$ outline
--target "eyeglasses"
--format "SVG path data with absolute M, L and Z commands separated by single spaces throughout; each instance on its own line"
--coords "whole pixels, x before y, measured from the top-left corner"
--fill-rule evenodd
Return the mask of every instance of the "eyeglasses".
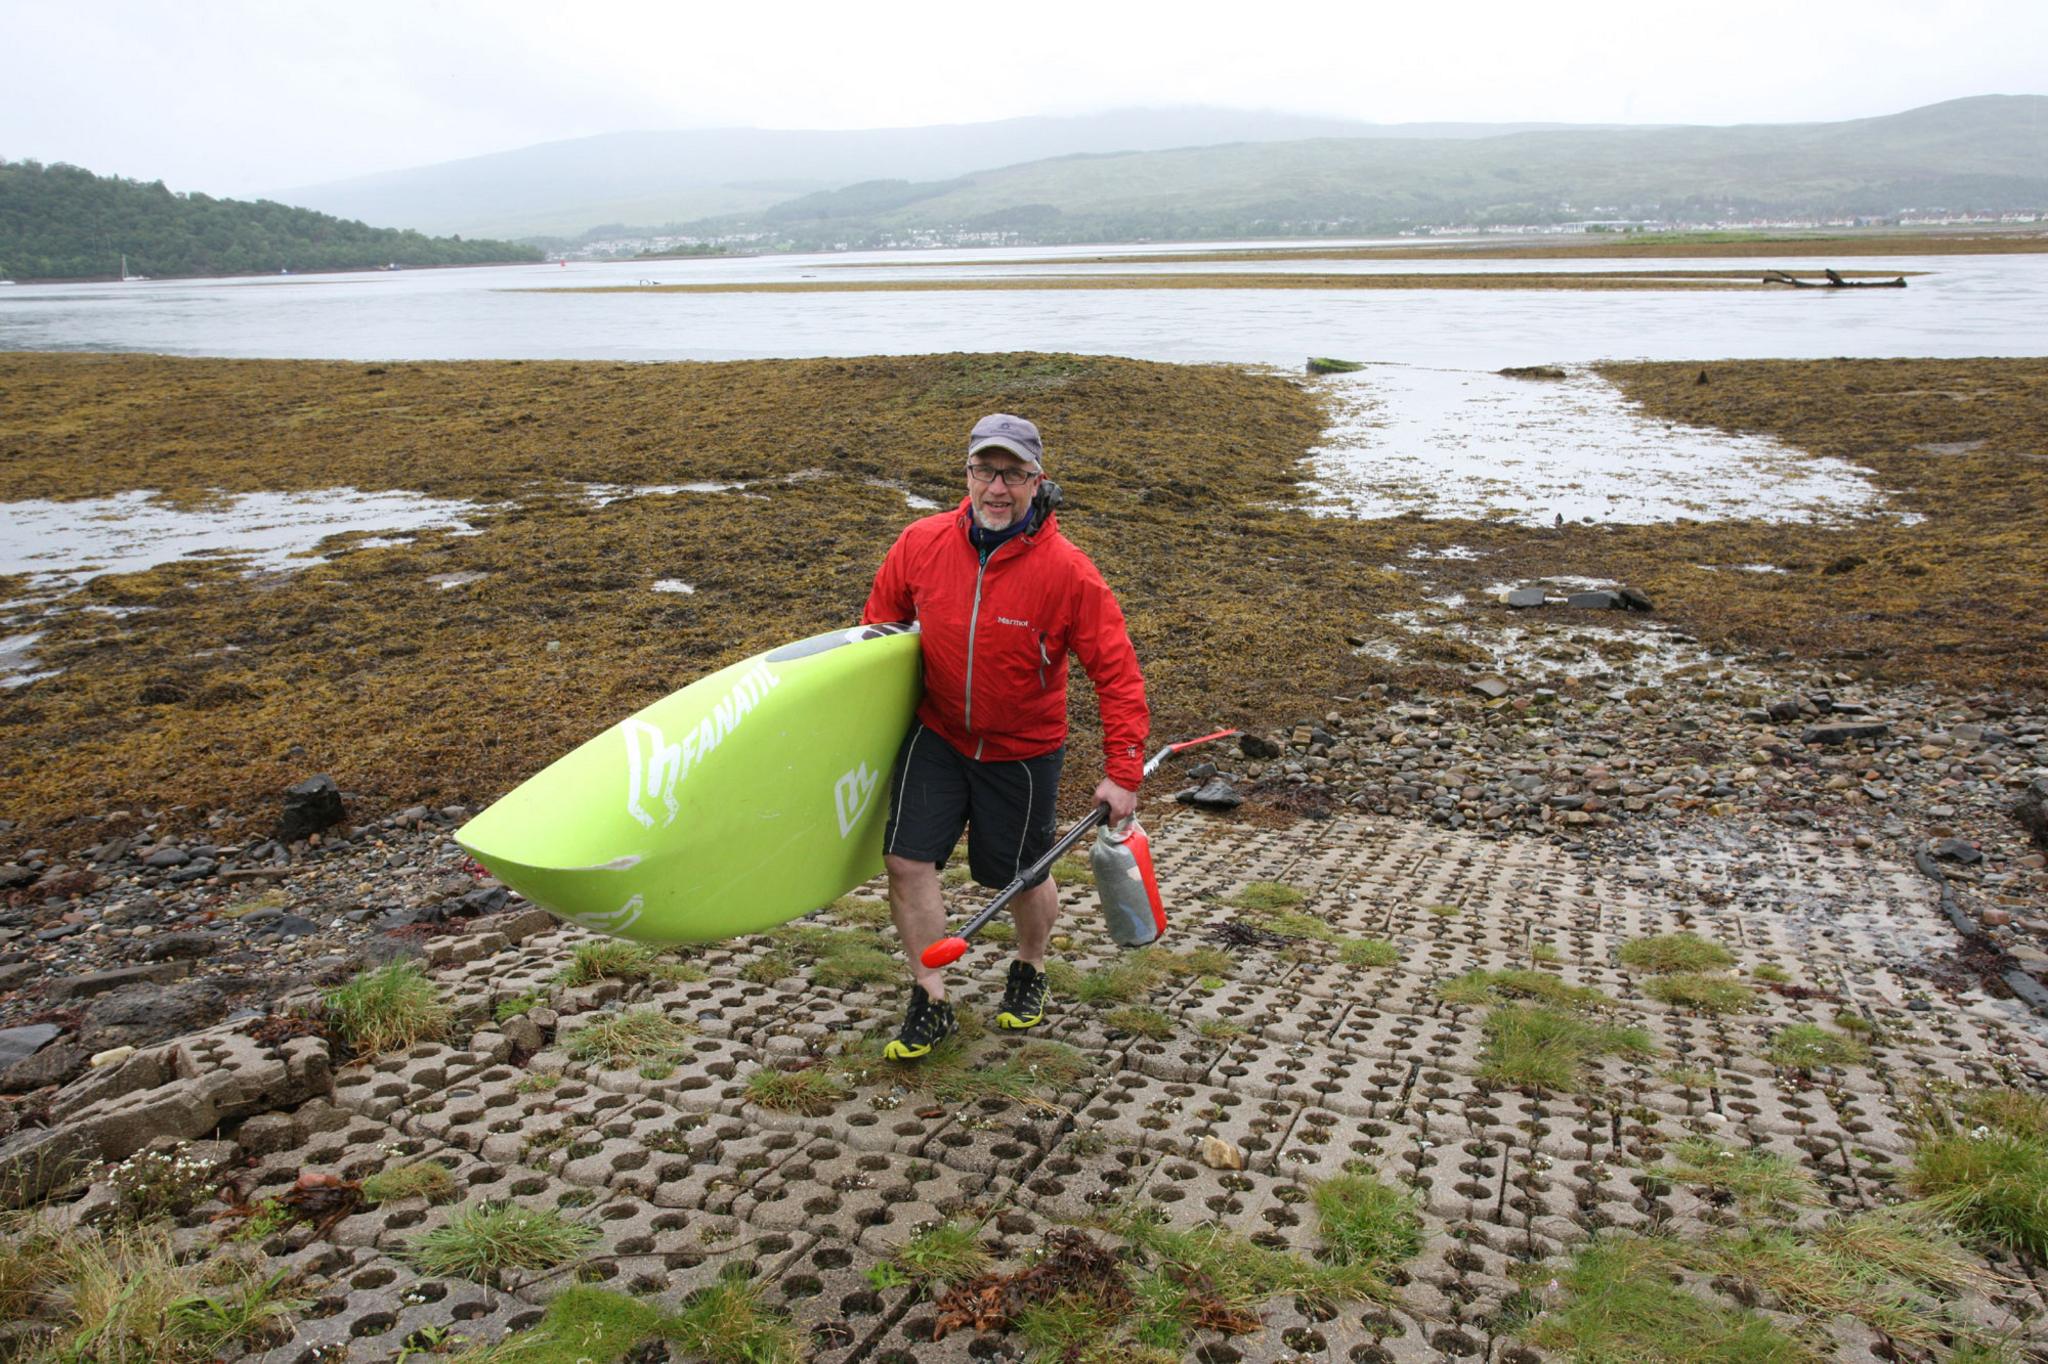
M 1005 485 L 1011 487 L 1019 487 L 1040 476 L 1037 472 L 1020 465 L 1001 468 L 984 464 L 971 463 L 966 466 L 969 476 L 978 484 L 988 484 L 1000 476 Z

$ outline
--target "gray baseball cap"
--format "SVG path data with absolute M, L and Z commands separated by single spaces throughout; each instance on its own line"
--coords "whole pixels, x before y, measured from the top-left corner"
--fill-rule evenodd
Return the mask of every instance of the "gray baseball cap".
M 968 454 L 970 459 L 984 450 L 994 448 L 1006 450 L 1042 472 L 1042 442 L 1037 428 L 1031 421 L 1006 413 L 996 413 L 982 417 L 971 430 Z

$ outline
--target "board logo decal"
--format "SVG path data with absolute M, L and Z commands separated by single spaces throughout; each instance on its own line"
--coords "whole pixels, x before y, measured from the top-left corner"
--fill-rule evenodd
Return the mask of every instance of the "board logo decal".
M 576 924 L 594 931 L 616 934 L 621 933 L 640 919 L 644 905 L 644 896 L 636 894 L 617 910 L 607 912 L 597 911 L 567 916 Z
M 835 784 L 834 793 L 837 816 L 842 839 L 848 837 L 869 809 L 879 788 L 879 778 L 864 761 L 855 768 L 842 775 Z
M 664 827 L 674 822 L 680 810 L 674 791 L 693 766 L 714 751 L 781 679 L 761 661 L 756 662 L 691 730 L 676 742 L 669 742 L 659 726 L 635 717 L 619 725 L 627 747 L 628 769 L 627 811 L 644 828 L 654 829 L 658 820 L 648 805 L 658 798 L 666 813 L 659 821 Z

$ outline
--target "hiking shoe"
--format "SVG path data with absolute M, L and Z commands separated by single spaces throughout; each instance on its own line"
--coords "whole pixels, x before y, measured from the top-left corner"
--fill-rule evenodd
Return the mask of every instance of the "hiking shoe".
M 886 1059 L 903 1061 L 923 1059 L 933 1048 L 957 1030 L 957 1022 L 950 1002 L 932 1001 L 923 986 L 914 986 L 904 1021 L 897 1038 L 886 1044 L 883 1054 Z
M 1028 1029 L 1039 1025 L 1044 1019 L 1047 991 L 1047 976 L 1021 960 L 1013 960 L 1009 969 L 1004 995 L 996 1020 L 1001 1028 L 1013 1030 Z

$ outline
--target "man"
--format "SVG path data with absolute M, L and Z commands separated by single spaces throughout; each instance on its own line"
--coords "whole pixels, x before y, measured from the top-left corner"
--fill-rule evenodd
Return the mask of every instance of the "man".
M 892 916 L 910 960 L 913 987 L 900 1034 L 884 1048 L 890 1060 L 920 1060 L 956 1028 L 942 972 L 922 965 L 923 950 L 946 933 L 939 875 L 965 828 L 969 830 L 969 867 L 977 883 L 999 889 L 1048 850 L 1056 838 L 1055 804 L 1067 733 L 1067 653 L 1078 655 L 1096 690 L 1104 734 L 1105 776 L 1093 795 L 1119 821 L 1135 812 L 1149 715 L 1140 671 L 1121 610 L 1094 564 L 1057 529 L 1057 488 L 1044 479 L 1041 435 L 1031 421 L 998 412 L 976 422 L 968 443 L 965 498 L 956 509 L 914 521 L 898 538 L 878 571 L 863 617 L 866 623 L 917 620 L 921 630 L 925 693 L 893 769 L 884 843 Z M 1017 945 L 996 1022 L 1007 1030 L 1037 1027 L 1046 1014 L 1045 956 L 1058 905 L 1055 883 L 1045 876 L 1011 902 Z

